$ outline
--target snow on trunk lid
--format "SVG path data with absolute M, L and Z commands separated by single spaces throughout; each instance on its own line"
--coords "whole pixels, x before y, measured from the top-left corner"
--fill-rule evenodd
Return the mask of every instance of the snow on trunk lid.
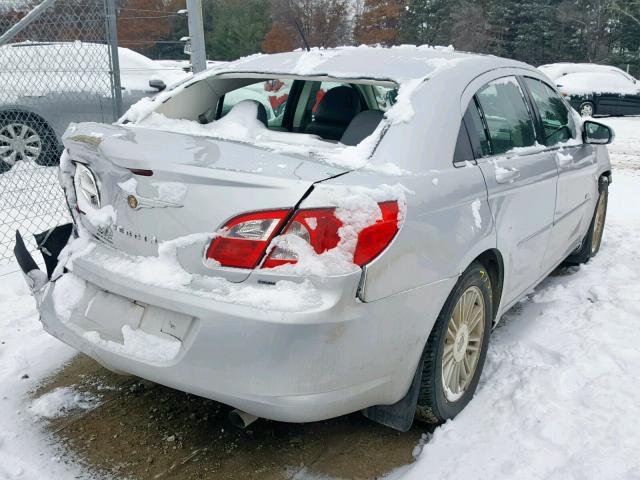
M 91 124 L 82 124 L 69 129 L 64 138 L 71 162 L 83 163 L 95 178 L 96 192 L 91 181 L 86 181 L 88 191 L 86 197 L 95 202 L 92 209 L 85 203 L 80 217 L 84 227 L 102 242 L 129 255 L 146 257 L 158 255 L 158 246 L 163 242 L 194 234 L 204 234 L 189 245 L 183 245 L 176 254 L 183 268 L 191 273 L 222 276 L 234 281 L 243 281 L 251 270 L 213 267 L 204 260 L 204 251 L 208 244 L 206 236 L 214 237 L 216 231 L 230 218 L 242 213 L 267 209 L 292 209 L 315 182 L 337 175 L 344 170 L 294 157 L 260 151 L 250 146 L 149 130 L 130 131 L 119 127 Z M 76 181 L 75 190 L 84 189 Z M 77 205 L 83 203 L 80 192 Z

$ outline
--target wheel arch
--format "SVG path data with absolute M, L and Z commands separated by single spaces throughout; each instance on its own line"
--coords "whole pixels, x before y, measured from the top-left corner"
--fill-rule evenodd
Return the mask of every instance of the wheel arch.
M 478 262 L 483 265 L 489 274 L 491 281 L 492 289 L 492 303 L 493 321 L 496 322 L 502 296 L 504 283 L 504 263 L 501 252 L 496 248 L 486 250 L 476 257 L 471 263 Z
M 606 177 L 607 179 L 607 186 L 611 184 L 612 182 L 612 173 L 610 169 L 604 171 L 599 174 L 598 179 L 599 184 L 598 185 L 599 187 L 599 191 L 602 191 L 603 186 L 601 185 L 600 180 L 601 178 Z
M 579 99 L 576 110 L 580 113 L 580 110 L 583 104 L 589 104 L 592 106 L 593 114 L 594 115 L 596 114 L 598 107 L 597 101 L 596 101 L 595 97 L 587 96 L 588 97 L 583 97 Z
M 362 410 L 363 415 L 371 420 L 403 432 L 408 431 L 413 422 L 417 403 L 424 360 L 424 345 L 429 339 L 425 339 L 422 353 L 419 359 L 407 392 L 402 398 L 392 405 L 375 405 Z M 497 248 L 488 248 L 474 258 L 462 271 L 464 271 L 475 262 L 480 263 L 488 271 L 492 283 L 492 301 L 493 321 L 497 321 L 497 314 L 502 296 L 504 273 L 504 264 L 502 255 Z M 454 285 L 448 295 L 453 291 Z M 493 285 L 498 285 L 494 290 Z

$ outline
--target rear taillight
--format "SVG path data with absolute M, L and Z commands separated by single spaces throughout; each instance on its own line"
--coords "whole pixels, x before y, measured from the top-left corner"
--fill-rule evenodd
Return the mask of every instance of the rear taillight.
M 398 202 L 392 201 L 388 202 L 378 203 L 382 214 L 382 218 L 360 231 L 356 248 L 354 254 L 354 263 L 360 266 L 367 264 L 375 258 L 388 246 L 395 236 L 398 230 L 398 226 L 399 222 L 398 217 L 399 211 Z
M 224 227 L 219 235 L 212 241 L 207 250 L 206 255 L 208 259 L 212 259 L 227 267 L 246 268 L 255 268 L 262 258 L 267 247 L 289 214 L 291 210 L 274 210 L 249 213 L 232 218 Z
M 318 255 L 337 246 L 340 240 L 339 230 L 343 223 L 335 216 L 335 208 L 321 208 L 317 209 L 298 210 L 295 215 L 283 233 L 287 235 L 295 235 L 306 241 Z M 270 268 L 289 263 L 296 263 L 298 259 L 297 255 L 294 251 L 287 249 L 284 245 L 280 245 L 273 248 L 269 256 L 263 264 L 263 268 Z
M 297 212 L 283 233 L 287 235 L 294 235 L 305 241 L 312 247 L 316 254 L 321 254 L 338 246 L 341 240 L 340 228 L 344 225 L 336 215 L 336 208 L 323 208 L 317 209 L 301 210 Z M 357 241 L 353 255 L 353 263 L 360 266 L 367 264 L 380 254 L 389 244 L 394 237 L 398 230 L 398 203 L 394 201 L 378 203 L 382 216 L 374 223 L 366 227 L 359 232 Z M 289 263 L 295 263 L 299 260 L 296 252 L 287 248 L 283 243 L 275 246 L 263 264 L 263 268 L 270 268 Z
M 219 262 L 222 266 L 241 268 L 255 268 L 260 262 L 272 240 L 281 230 L 291 210 L 273 210 L 245 214 L 232 218 L 223 228 L 220 233 L 210 244 L 206 253 L 207 258 Z M 316 208 L 296 211 L 293 217 L 288 223 L 282 234 L 296 237 L 310 246 L 317 255 L 341 246 L 342 239 L 340 234 L 343 223 L 336 215 L 336 208 Z M 398 231 L 399 223 L 398 217 L 399 209 L 396 200 L 378 203 L 382 216 L 374 223 L 359 231 L 355 248 L 345 246 L 353 242 L 343 242 L 342 247 L 353 253 L 353 263 L 361 267 L 376 258 L 390 243 Z M 263 264 L 261 268 L 271 268 L 286 264 L 298 263 L 298 253 L 288 247 L 292 242 L 281 242 L 274 246 Z
M 76 168 L 73 181 L 76 195 L 76 210 L 82 213 L 87 213 L 90 211 L 99 210 L 101 206 L 100 194 L 97 181 L 95 176 L 91 169 L 82 163 L 75 163 Z

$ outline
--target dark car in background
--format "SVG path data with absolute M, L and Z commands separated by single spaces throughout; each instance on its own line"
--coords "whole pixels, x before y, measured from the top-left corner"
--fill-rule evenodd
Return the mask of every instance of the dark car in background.
M 572 106 L 583 116 L 604 115 L 616 116 L 635 115 L 640 115 L 640 82 L 632 76 L 618 68 L 606 65 L 591 64 L 557 63 L 537 67 L 541 70 L 555 82 L 558 89 L 567 99 Z

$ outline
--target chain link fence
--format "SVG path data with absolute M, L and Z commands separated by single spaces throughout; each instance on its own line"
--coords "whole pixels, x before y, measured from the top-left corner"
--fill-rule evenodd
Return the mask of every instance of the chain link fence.
M 0 37 L 25 24 L 24 18 L 40 6 L 43 12 L 0 48 L 0 265 L 12 262 L 15 230 L 20 228 L 31 252 L 36 246 L 32 235 L 70 220 L 65 200 L 57 178 L 57 168 L 61 151 L 60 137 L 70 122 L 90 121 L 109 122 L 114 121 L 114 102 L 110 52 L 108 47 L 105 0 L 0 0 Z

